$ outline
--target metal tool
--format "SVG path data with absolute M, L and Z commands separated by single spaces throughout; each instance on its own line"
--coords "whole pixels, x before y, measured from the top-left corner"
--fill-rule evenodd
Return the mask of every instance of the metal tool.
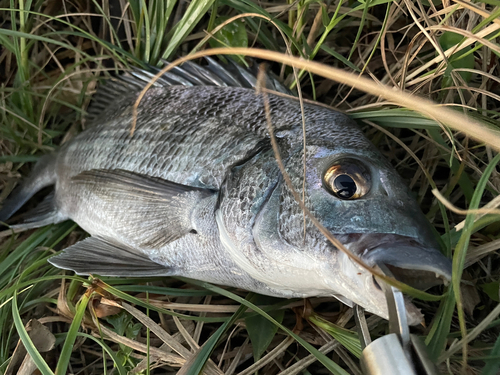
M 354 305 L 354 315 L 363 351 L 361 359 L 361 364 L 364 374 L 369 375 L 438 375 L 437 368 L 428 356 L 425 345 L 418 336 L 410 334 L 406 316 L 406 311 L 402 292 L 380 280 L 378 280 L 386 295 L 389 315 L 389 334 L 372 341 L 362 307 Z M 385 275 L 392 276 L 392 272 L 382 263 L 379 267 Z

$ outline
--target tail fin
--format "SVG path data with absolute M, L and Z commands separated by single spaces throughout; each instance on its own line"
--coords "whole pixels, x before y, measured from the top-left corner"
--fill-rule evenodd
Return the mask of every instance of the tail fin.
M 36 193 L 43 188 L 51 185 L 55 183 L 56 179 L 55 164 L 56 158 L 55 154 L 43 156 L 38 162 L 32 173 L 6 200 L 0 210 L 0 222 L 5 222 L 16 212 Z

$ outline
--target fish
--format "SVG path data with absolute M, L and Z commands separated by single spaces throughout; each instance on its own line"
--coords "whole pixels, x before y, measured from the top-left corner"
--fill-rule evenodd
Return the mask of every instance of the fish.
M 131 135 L 134 114 L 133 107 L 141 91 L 156 72 L 136 69 L 109 80 L 98 89 L 89 108 L 88 127 L 53 153 L 41 157 L 30 175 L 7 199 L 0 210 L 0 221 L 6 222 L 38 191 L 51 185 L 53 189 L 22 223 L 12 226 L 27 229 L 72 220 L 91 235 L 48 260 L 54 266 L 83 274 L 121 277 L 180 276 L 282 298 L 303 298 L 315 296 L 332 296 L 352 307 L 355 303 L 368 311 L 387 319 L 388 313 L 385 295 L 375 277 L 327 240 L 294 199 L 292 188 L 304 196 L 304 204 L 316 219 L 350 251 L 371 267 L 386 266 L 398 280 L 423 290 L 451 280 L 451 261 L 440 252 L 434 232 L 408 187 L 390 163 L 347 115 L 316 103 L 304 102 L 305 148 L 301 107 L 297 98 L 272 75 L 267 75 L 266 86 L 273 91 L 263 95 L 256 92 L 257 79 L 254 71 L 233 64 L 225 65 L 208 57 L 204 66 L 189 62 L 166 73 L 146 92 L 137 109 L 135 132 Z M 266 113 L 270 120 L 276 142 L 290 185 L 286 183 L 273 151 Z M 406 311 L 409 324 L 421 324 L 423 314 L 407 299 Z

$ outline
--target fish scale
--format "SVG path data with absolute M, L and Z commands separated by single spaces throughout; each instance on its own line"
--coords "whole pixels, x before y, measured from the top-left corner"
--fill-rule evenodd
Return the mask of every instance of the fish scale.
M 250 239 L 254 221 L 260 211 L 262 204 L 268 199 L 270 194 L 276 185 L 279 177 L 279 169 L 277 164 L 271 156 L 274 152 L 268 148 L 254 157 L 250 160 L 234 169 L 230 179 L 227 179 L 221 190 L 220 199 L 221 203 L 219 209 L 221 211 L 225 226 L 230 234 L 235 234 L 238 227 L 244 230 L 244 238 L 240 238 L 233 236 L 233 240 L 239 242 L 243 242 Z
M 311 243 L 316 247 L 317 242 L 327 242 L 326 238 L 322 235 L 309 218 L 305 216 L 300 206 L 296 201 L 288 185 L 282 184 L 280 194 L 279 216 L 278 224 L 284 240 L 291 245 L 296 245 L 302 243 L 306 240 Z M 307 184 L 307 179 L 304 181 L 304 175 L 303 165 L 304 161 L 302 147 L 297 145 L 294 153 L 292 150 L 288 163 L 299 167 L 292 169 L 288 174 L 293 187 L 302 200 L 302 193 L 305 181 L 305 205 L 312 214 L 315 215 L 315 206 L 307 192 L 310 188 Z M 310 156 L 317 150 L 317 146 L 307 146 L 306 151 L 306 155 Z M 307 227 L 304 232 L 304 225 Z
M 136 172 L 164 178 L 181 183 L 191 182 L 189 176 L 196 174 L 212 187 L 218 187 L 225 169 L 220 164 L 232 164 L 236 163 L 251 150 L 262 138 L 254 137 L 246 137 L 246 142 L 244 146 L 240 143 L 234 142 L 232 137 L 227 137 L 221 129 L 215 133 L 213 138 L 208 139 L 199 131 L 195 132 L 173 133 L 166 142 L 161 139 L 156 141 L 157 135 L 167 124 L 150 125 L 146 129 L 140 123 L 132 139 L 129 134 L 129 129 L 120 124 L 107 124 L 94 130 L 99 131 L 98 135 L 87 136 L 88 133 L 82 133 L 75 142 L 68 146 L 63 152 L 62 168 L 70 167 L 73 176 L 85 170 L 97 168 L 104 168 L 111 163 L 118 169 L 125 168 Z M 161 157 L 156 168 L 148 168 L 148 164 L 153 157 Z M 233 152 L 228 154 L 221 150 L 226 150 L 233 145 Z M 198 126 L 200 121 L 196 120 L 190 125 Z M 109 153 L 110 148 L 117 148 L 117 152 Z M 189 148 L 185 146 L 192 143 L 197 146 Z M 220 160 L 218 164 L 213 163 L 214 159 Z
M 153 73 L 136 70 L 99 88 L 90 110 L 88 128 L 61 147 L 58 153 L 42 157 L 29 177 L 7 200 L 0 211 L 0 221 L 5 221 L 39 190 L 53 185 L 53 191 L 38 208 L 28 214 L 28 220 L 13 227 L 32 228 L 72 219 L 91 235 L 49 260 L 53 265 L 82 274 L 93 273 L 106 276 L 184 276 L 279 297 L 335 296 L 348 305 L 355 303 L 387 319 L 388 313 L 384 294 L 371 274 L 333 246 L 306 217 L 294 198 L 277 164 L 271 145 L 264 101 L 268 101 L 270 118 L 284 166 L 295 190 L 301 193 L 304 185 L 305 203 L 317 220 L 349 249 L 370 266 L 390 265 L 402 282 L 426 281 L 420 284 L 430 286 L 450 280 L 451 264 L 439 251 L 431 228 L 407 187 L 390 164 L 346 115 L 320 105 L 303 103 L 305 124 L 298 99 L 276 93 L 257 94 L 253 88 L 256 78 L 238 66 L 227 68 L 209 59 L 208 67 L 189 65 L 172 70 L 145 93 L 137 110 L 137 124 L 131 136 L 134 103 Z M 408 301 L 406 306 L 409 323 L 418 324 L 422 318 L 415 306 Z M 272 75 L 265 80 L 273 87 L 285 91 Z M 303 154 L 303 124 L 305 128 L 307 151 Z

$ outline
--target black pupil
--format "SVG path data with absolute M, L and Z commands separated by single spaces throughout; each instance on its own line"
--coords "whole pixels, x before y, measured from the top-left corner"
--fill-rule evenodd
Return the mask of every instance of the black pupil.
M 356 192 L 357 188 L 356 184 L 352 178 L 347 175 L 343 174 L 336 177 L 334 181 L 335 192 L 339 197 L 347 199 L 353 197 Z

